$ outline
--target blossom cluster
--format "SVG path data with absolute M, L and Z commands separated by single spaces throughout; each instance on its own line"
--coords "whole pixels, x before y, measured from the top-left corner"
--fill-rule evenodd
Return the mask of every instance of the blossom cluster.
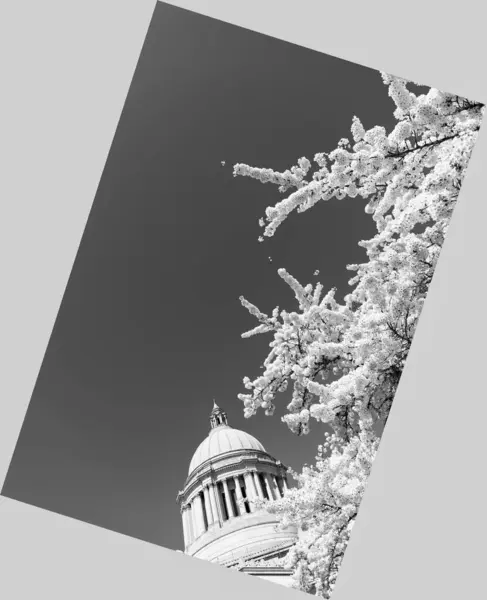
M 260 224 L 269 238 L 292 213 L 310 210 L 317 202 L 348 198 L 363 198 L 366 212 L 374 219 L 377 231 L 372 239 L 360 241 L 368 259 L 363 264 L 349 265 L 351 292 L 339 303 L 334 289 L 325 293 L 320 282 L 303 285 L 284 269 L 277 270 L 296 297 L 297 307 L 293 312 L 275 309 L 268 316 L 242 296 L 241 302 L 259 323 L 242 337 L 271 333 L 270 351 L 263 364 L 263 372 L 254 379 L 243 378 L 247 393 L 238 394 L 248 418 L 261 409 L 272 416 L 278 397 L 291 388 L 291 397 L 283 420 L 294 433 L 307 434 L 312 422 L 326 423 L 333 432 L 319 450 L 316 465 L 294 475 L 299 487 L 289 490 L 281 500 L 266 503 L 267 509 L 279 515 L 282 525 L 297 524 L 304 533 L 288 557 L 294 571 L 295 587 L 329 598 L 379 442 L 379 431 L 385 425 L 420 316 L 482 120 L 484 105 L 431 88 L 426 94 L 416 95 L 406 80 L 383 73 L 382 78 L 395 105 L 396 126 L 389 133 L 379 125 L 366 131 L 358 117 L 353 117 L 351 128 L 352 140 L 342 139 L 334 151 L 314 155 L 315 169 L 312 173 L 311 161 L 302 157 L 296 166 L 283 173 L 236 163 L 233 174 L 276 184 L 281 193 L 291 192 L 276 204 L 267 208 Z
M 436 90 L 417 96 L 409 90 L 405 80 L 382 73 L 396 107 L 397 125 L 390 134 L 378 126 L 366 131 L 358 118 L 354 116 L 351 129 L 355 145 L 344 139 L 330 154 L 314 157 L 319 167 L 306 182 L 311 162 L 301 157 L 297 166 L 283 173 L 236 164 L 233 173 L 279 184 L 281 191 L 296 187 L 288 197 L 267 209 L 264 235 L 271 236 L 294 209 L 303 212 L 320 200 L 360 196 L 367 201 L 365 209 L 376 222 L 377 234 L 371 239 L 358 243 L 365 249 L 368 260 L 362 264 L 347 266 L 354 274 L 350 282 L 353 289 L 341 305 L 336 301 L 334 289 L 324 295 L 321 283 L 302 285 L 284 269 L 277 271 L 297 297 L 298 309 L 294 312 L 274 310 L 271 315 L 265 314 L 243 297 L 240 301 L 260 323 L 242 336 L 247 337 L 262 333 L 272 333 L 271 351 L 264 362 L 264 372 L 255 379 L 244 378 L 244 384 L 249 393 L 238 395 L 244 404 L 245 416 L 251 416 L 260 408 L 272 415 L 277 395 L 292 386 L 292 396 L 284 421 L 296 433 L 306 433 L 311 419 L 338 426 L 345 419 L 353 429 L 354 413 L 364 405 L 374 412 L 374 418 L 386 419 L 433 275 L 483 114 L 483 106 Z

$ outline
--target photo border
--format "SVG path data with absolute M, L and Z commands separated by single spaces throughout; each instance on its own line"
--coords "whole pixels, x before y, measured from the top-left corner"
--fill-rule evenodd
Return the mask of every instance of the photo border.
M 154 0 L 27 1 L 9 4 L 9 16 L 2 19 L 2 55 L 4 60 L 2 150 L 6 171 L 2 177 L 2 310 L 0 416 L 0 476 L 3 483 L 67 281 L 155 5 Z M 482 554 L 486 528 L 483 500 L 485 393 L 483 387 L 486 321 L 482 316 L 485 224 L 487 220 L 483 178 L 487 155 L 487 136 L 481 129 L 381 444 L 333 595 L 333 600 L 350 600 L 360 597 L 388 600 L 477 597 L 483 586 Z M 474 2 L 463 2 L 459 10 L 445 10 L 445 3 L 411 1 L 398 7 L 389 1 L 330 3 L 319 0 L 243 0 L 188 0 L 171 4 L 482 102 L 487 98 L 483 20 Z M 2 565 L 2 588 L 9 599 L 44 598 L 170 598 L 192 599 L 211 593 L 213 600 L 225 599 L 303 597 L 301 593 L 100 528 L 0 496 L 0 558 Z

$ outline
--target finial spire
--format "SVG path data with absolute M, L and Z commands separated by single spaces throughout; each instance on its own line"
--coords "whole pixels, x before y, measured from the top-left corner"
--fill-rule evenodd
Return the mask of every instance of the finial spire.
M 222 425 L 228 425 L 227 416 L 224 410 L 223 410 L 217 405 L 215 400 L 213 400 L 213 408 L 210 415 L 210 424 L 212 429 Z

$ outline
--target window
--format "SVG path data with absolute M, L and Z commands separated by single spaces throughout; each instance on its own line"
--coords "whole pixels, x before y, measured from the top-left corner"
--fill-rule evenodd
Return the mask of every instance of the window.
M 258 473 L 259 480 L 261 484 L 262 489 L 264 496 L 264 498 L 268 500 L 270 499 L 268 494 L 265 477 L 264 474 L 260 473 Z

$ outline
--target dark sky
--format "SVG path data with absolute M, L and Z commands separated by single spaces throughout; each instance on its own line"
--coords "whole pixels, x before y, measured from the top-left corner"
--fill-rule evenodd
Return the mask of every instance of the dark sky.
M 277 306 L 294 309 L 294 296 L 275 271 L 284 266 L 303 283 L 311 282 L 316 268 L 326 289 L 337 286 L 341 294 L 347 293 L 348 265 L 365 257 L 357 242 L 374 234 L 374 227 L 361 199 L 328 202 L 288 220 L 272 239 L 260 245 L 258 221 L 266 207 L 281 198 L 276 187 L 232 176 L 232 164 L 241 162 L 283 170 L 295 164 L 298 158 L 333 149 L 341 137 L 348 137 L 353 114 L 359 116 L 367 128 L 377 124 L 391 127 L 393 106 L 378 72 L 168 5 L 157 4 L 20 435 L 3 490 L 3 495 L 173 549 L 182 548 L 182 529 L 176 496 L 184 483 L 192 453 L 207 434 L 213 397 L 228 413 L 230 425 L 254 434 L 272 455 L 295 469 L 313 460 L 323 430 L 316 426 L 309 436 L 295 437 L 280 420 L 287 398 L 283 397 L 273 419 L 262 414 L 246 420 L 237 394 L 244 391 L 241 378 L 257 376 L 271 338 L 262 336 L 243 341 L 239 335 L 256 324 L 237 300 L 242 294 L 266 312 Z

